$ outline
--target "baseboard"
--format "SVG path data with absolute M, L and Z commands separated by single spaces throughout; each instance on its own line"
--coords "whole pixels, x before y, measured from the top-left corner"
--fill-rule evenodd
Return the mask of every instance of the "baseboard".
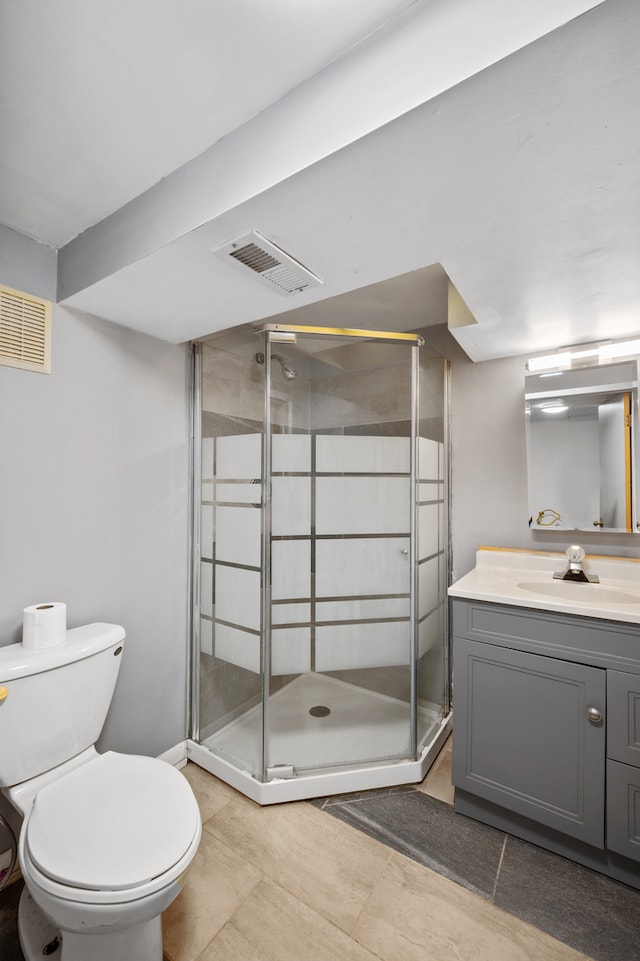
M 158 756 L 161 760 L 165 761 L 178 769 L 183 768 L 186 764 L 188 759 L 187 754 L 187 741 L 185 740 L 180 742 L 173 747 L 164 752 Z

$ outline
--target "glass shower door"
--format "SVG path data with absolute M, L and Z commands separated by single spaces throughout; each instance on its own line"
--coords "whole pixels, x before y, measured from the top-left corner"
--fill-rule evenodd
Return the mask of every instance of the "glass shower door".
M 268 692 L 264 702 L 266 778 L 409 757 L 416 751 L 412 728 L 412 506 L 415 488 L 412 470 L 412 366 L 413 346 L 405 343 L 377 344 L 345 338 L 298 334 L 297 344 L 269 344 L 269 333 L 265 347 L 270 447 L 265 453 L 270 469 L 270 506 L 266 504 L 265 568 L 270 571 L 263 616 L 267 623 Z

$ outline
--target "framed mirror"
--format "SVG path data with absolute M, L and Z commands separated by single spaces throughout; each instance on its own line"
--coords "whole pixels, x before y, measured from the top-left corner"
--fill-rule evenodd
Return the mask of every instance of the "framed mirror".
M 640 530 L 636 518 L 635 478 L 640 460 L 637 449 L 638 383 L 637 360 L 595 367 L 530 374 L 525 376 L 525 398 L 529 526 L 538 530 L 562 530 L 636 532 Z

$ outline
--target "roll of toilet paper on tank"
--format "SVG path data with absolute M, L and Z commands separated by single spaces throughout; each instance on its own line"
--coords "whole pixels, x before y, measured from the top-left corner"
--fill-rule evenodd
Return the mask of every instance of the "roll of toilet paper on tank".
M 63 642 L 66 636 L 66 604 L 62 602 L 48 602 L 29 606 L 23 610 L 23 633 L 22 644 L 24 648 L 32 650 L 41 649 L 52 647 Z

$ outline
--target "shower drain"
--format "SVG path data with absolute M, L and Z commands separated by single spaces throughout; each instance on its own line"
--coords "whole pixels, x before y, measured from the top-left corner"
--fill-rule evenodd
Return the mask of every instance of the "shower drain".
M 314 717 L 325 717 L 331 714 L 331 710 L 327 706 L 321 705 L 316 705 L 309 709 L 309 714 Z

